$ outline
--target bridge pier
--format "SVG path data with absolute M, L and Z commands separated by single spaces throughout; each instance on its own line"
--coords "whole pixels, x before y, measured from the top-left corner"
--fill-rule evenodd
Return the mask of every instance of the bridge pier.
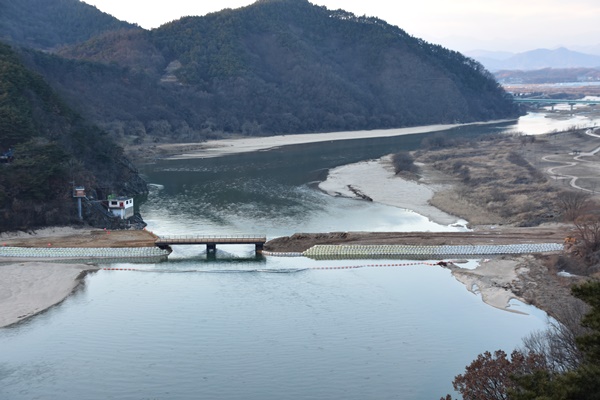
M 216 244 L 207 244 L 206 246 L 207 250 L 207 254 L 215 254 L 216 252 Z M 255 246 L 255 252 L 258 253 L 262 251 L 264 247 L 264 243 L 256 243 Z
M 172 236 L 158 237 L 155 242 L 156 246 L 163 248 L 167 248 L 173 245 L 206 245 L 206 249 L 207 255 L 212 256 L 216 255 L 216 245 L 226 245 L 224 244 L 236 245 L 240 244 L 255 245 L 256 253 L 258 253 L 262 250 L 266 240 L 266 236 L 258 235 L 219 236 L 211 235 L 200 235 L 196 236 Z
M 574 106 L 581 104 L 588 105 L 595 105 L 599 103 L 597 101 L 589 100 L 560 99 L 536 98 L 529 98 L 513 97 L 513 100 L 517 103 L 528 103 L 538 107 L 545 105 L 564 104 L 569 104 L 572 113 L 574 110 Z M 554 108 L 551 109 L 554 110 Z

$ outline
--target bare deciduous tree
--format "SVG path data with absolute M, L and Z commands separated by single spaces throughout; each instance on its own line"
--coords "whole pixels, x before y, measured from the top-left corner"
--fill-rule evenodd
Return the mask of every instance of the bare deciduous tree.
M 590 204 L 591 195 L 589 193 L 581 191 L 565 190 L 558 194 L 557 200 L 562 209 L 565 220 L 570 221 L 574 221 L 587 209 Z
M 557 311 L 556 319 L 549 319 L 547 329 L 531 333 L 531 334 L 523 339 L 523 348 L 520 352 L 527 353 L 533 353 L 541 355 L 545 358 L 547 367 L 551 371 L 557 373 L 562 373 L 574 370 L 580 365 L 583 360 L 583 356 L 577 345 L 576 338 L 589 333 L 589 330 L 581 326 L 581 321 L 586 313 L 589 311 L 589 307 L 582 301 L 574 298 L 566 303 Z
M 597 255 L 600 250 L 600 215 L 584 215 L 579 217 L 575 220 L 577 247 L 583 259 L 591 265 L 598 262 Z
M 414 158 L 409 152 L 403 151 L 392 155 L 392 163 L 394 167 L 396 175 L 402 172 L 410 172 L 415 173 L 418 169 L 414 162 Z

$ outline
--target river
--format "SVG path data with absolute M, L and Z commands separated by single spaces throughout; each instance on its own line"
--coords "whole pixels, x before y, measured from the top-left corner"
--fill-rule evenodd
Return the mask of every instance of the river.
M 60 305 L 22 323 L 0 331 L 0 399 L 247 399 L 435 399 L 452 392 L 451 379 L 482 351 L 499 349 L 512 350 L 528 332 L 545 327 L 546 315 L 533 307 L 515 304 L 527 316 L 494 309 L 469 292 L 443 268 L 412 260 L 315 261 L 302 258 L 263 258 L 246 246 L 220 246 L 215 257 L 208 257 L 203 246 L 176 246 L 168 262 L 153 264 L 112 264 L 118 268 L 132 268 L 138 271 L 100 271 L 87 277 L 84 285 Z M 314 187 L 331 168 L 417 147 L 424 135 L 308 144 L 207 159 L 163 161 L 142 168 L 149 181 L 165 188 L 153 191 L 140 208 L 149 228 L 159 234 L 260 233 L 273 237 L 301 232 L 368 230 L 372 231 L 447 230 L 463 228 L 438 225 L 413 212 L 379 204 L 326 196 Z M 476 135 L 485 131 L 516 130 L 515 123 L 456 129 L 449 134 Z M 314 267 L 378 265 L 392 264 L 403 266 L 321 270 Z M 522 120 L 517 129 L 528 125 Z

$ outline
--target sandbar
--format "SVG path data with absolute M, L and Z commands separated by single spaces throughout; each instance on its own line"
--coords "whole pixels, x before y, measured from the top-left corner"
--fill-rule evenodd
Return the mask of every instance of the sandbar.
M 517 271 L 520 263 L 518 258 L 508 258 L 504 259 L 497 259 L 481 260 L 478 266 L 473 270 L 458 268 L 452 268 L 452 274 L 459 282 L 463 283 L 470 292 L 481 295 L 482 300 L 487 304 L 496 308 L 511 312 L 524 314 L 523 312 L 511 308 L 510 301 L 514 299 L 527 303 L 524 299 L 516 295 L 511 289 L 513 283 L 519 279 Z
M 421 169 L 422 174 L 418 180 L 408 180 L 396 175 L 389 155 L 379 159 L 360 162 L 343 166 L 330 170 L 327 179 L 319 184 L 319 188 L 331 195 L 363 199 L 367 197 L 377 202 L 414 211 L 441 225 L 449 225 L 466 228 L 468 222 L 430 205 L 429 201 L 435 192 L 448 189 L 451 183 L 440 183 L 440 177 L 432 176 L 432 171 L 425 168 Z M 521 279 L 518 273 L 521 257 L 506 257 L 479 261 L 479 265 L 473 270 L 451 264 L 452 275 L 471 292 L 480 295 L 483 302 L 493 307 L 510 312 L 524 313 L 511 307 L 511 300 L 515 299 L 525 303 L 524 299 L 514 293 L 512 286 Z
M 390 137 L 442 131 L 462 126 L 496 124 L 515 120 L 495 120 L 497 121 L 477 122 L 465 124 L 442 124 L 412 127 L 404 128 L 338 132 L 289 135 L 282 135 L 263 137 L 239 137 L 228 139 L 211 140 L 203 143 L 192 151 L 167 157 L 167 159 L 174 159 L 211 158 L 240 153 L 269 150 L 289 145 L 360 139 Z M 188 148 L 191 144 L 160 145 L 160 147 L 176 153 L 178 148 L 183 149 Z
M 73 292 L 81 282 L 87 272 L 98 270 L 98 267 L 82 264 L 64 264 L 40 262 L 25 262 L 0 265 L 0 316 L 0 328 L 14 324 L 43 311 L 61 302 Z
M 430 205 L 429 201 L 436 191 L 442 190 L 449 186 L 433 182 L 425 175 L 417 181 L 409 180 L 396 175 L 391 162 L 391 156 L 386 156 L 379 159 L 360 162 L 346 165 L 330 170 L 327 179 L 319 184 L 320 189 L 333 196 L 339 196 L 357 198 L 357 191 L 376 202 L 413 211 L 441 225 L 466 226 L 468 222 Z
M 343 166 L 330 170 L 327 179 L 319 184 L 319 188 L 331 195 L 358 198 L 365 196 L 377 202 L 414 211 L 439 224 L 466 228 L 468 222 L 452 215 L 448 214 L 428 204 L 434 193 L 448 188 L 450 183 L 440 183 L 439 178 L 433 177 L 427 169 L 422 169 L 421 177 L 417 180 L 408 180 L 396 175 L 389 155 L 379 159 L 360 162 Z M 480 260 L 478 266 L 474 270 L 461 268 L 457 265 L 451 264 L 452 275 L 471 292 L 480 295 L 483 302 L 493 307 L 515 313 L 524 313 L 511 307 L 511 300 L 515 299 L 525 303 L 525 300 L 515 294 L 512 288 L 513 283 L 520 279 L 517 272 L 519 264 L 519 258 L 497 258 L 488 260 Z

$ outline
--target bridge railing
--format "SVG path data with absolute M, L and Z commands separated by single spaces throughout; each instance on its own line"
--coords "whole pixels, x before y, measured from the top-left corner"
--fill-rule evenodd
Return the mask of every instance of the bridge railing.
M 600 101 L 594 100 L 559 99 L 541 98 L 525 98 L 513 97 L 514 102 L 527 103 L 536 103 L 559 104 L 582 104 L 593 105 L 600 104 Z
M 213 242 L 217 243 L 221 241 L 230 243 L 233 242 L 245 243 L 262 242 L 266 242 L 266 236 L 259 234 L 245 234 L 241 235 L 167 235 L 159 236 L 156 240 L 156 242 L 186 242 L 190 243 L 199 242 Z

